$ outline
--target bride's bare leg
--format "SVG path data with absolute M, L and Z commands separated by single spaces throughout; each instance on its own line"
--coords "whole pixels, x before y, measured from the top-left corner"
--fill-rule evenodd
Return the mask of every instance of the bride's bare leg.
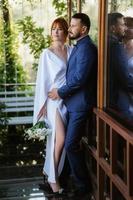
M 55 143 L 54 156 L 55 168 L 55 172 L 57 176 L 56 183 L 50 183 L 52 190 L 55 192 L 59 191 L 60 187 L 61 189 L 58 179 L 58 167 L 60 160 L 62 151 L 64 146 L 65 134 L 65 130 L 63 122 L 58 110 L 57 109 L 56 116 L 56 130 Z
M 58 167 L 60 160 L 62 152 L 64 146 L 65 136 L 65 130 L 63 122 L 61 117 L 59 113 L 59 111 L 57 111 L 56 114 L 56 130 L 55 145 L 55 166 L 57 170 L 58 168 Z

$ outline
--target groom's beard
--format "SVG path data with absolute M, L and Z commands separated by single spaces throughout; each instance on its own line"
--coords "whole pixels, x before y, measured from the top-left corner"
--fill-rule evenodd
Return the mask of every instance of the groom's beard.
M 78 33 L 74 35 L 71 31 L 69 34 L 69 39 L 74 40 L 80 38 L 82 35 L 79 33 Z

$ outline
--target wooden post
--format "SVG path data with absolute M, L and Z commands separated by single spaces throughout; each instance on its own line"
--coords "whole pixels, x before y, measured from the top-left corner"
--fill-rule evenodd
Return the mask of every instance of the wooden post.
M 68 12 L 68 24 L 70 24 L 71 19 L 72 5 L 72 1 L 71 0 L 67 0 L 67 4 Z
M 77 0 L 77 12 L 81 12 L 82 10 L 82 5 L 81 0 Z
M 118 136 L 116 132 L 111 128 L 110 135 L 110 161 L 112 174 L 115 174 L 116 173 L 117 165 L 117 144 L 118 146 L 117 140 Z
M 127 162 L 128 160 L 127 167 L 127 182 L 128 190 L 128 194 L 133 197 L 133 158 L 132 160 L 133 152 L 133 144 L 129 144 L 128 142 L 127 149 L 127 155 L 128 157 Z
M 106 38 L 106 34 L 107 34 L 105 30 L 106 30 L 106 22 L 107 18 L 106 16 L 107 8 L 106 10 L 107 5 L 107 1 L 105 0 L 99 0 L 99 17 L 98 25 L 99 23 L 98 29 L 99 27 L 98 34 L 99 32 L 98 39 L 98 91 L 98 106 L 101 110 L 104 106 L 104 99 L 105 95 L 104 80 L 105 82 L 104 68 L 106 61 L 106 56 L 105 56 L 107 51 L 106 50 L 105 41 L 107 37 Z
M 98 188 L 97 193 L 97 200 L 103 200 L 104 198 L 104 172 L 100 166 L 101 165 L 97 165 L 97 190 Z

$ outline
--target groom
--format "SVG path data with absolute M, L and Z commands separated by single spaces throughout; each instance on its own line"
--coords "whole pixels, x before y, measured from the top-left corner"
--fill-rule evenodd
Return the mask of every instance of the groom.
M 49 93 L 49 97 L 52 99 L 62 98 L 67 108 L 68 114 L 68 122 L 65 143 L 65 147 L 73 176 L 74 176 L 77 187 L 76 195 L 82 195 L 90 192 L 90 181 L 87 175 L 88 173 L 82 149 L 80 143 L 82 137 L 85 133 L 85 128 L 88 117 L 91 116 L 92 109 L 96 104 L 97 82 L 97 49 L 88 35 L 90 28 L 90 19 L 86 14 L 82 13 L 77 13 L 72 17 L 69 29 L 68 30 L 70 39 L 74 39 L 78 42 L 74 47 L 70 57 L 67 65 L 66 80 L 66 84 L 60 88 L 56 88 L 52 89 Z

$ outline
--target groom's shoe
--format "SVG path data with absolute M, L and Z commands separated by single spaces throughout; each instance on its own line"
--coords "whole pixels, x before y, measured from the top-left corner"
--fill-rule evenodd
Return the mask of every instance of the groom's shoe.
M 75 189 L 75 191 L 74 189 L 71 193 L 70 191 L 68 195 L 71 199 L 72 198 L 76 200 L 79 199 L 79 200 L 84 199 L 88 198 L 86 199 L 90 200 L 91 198 L 90 199 L 91 195 L 90 191 L 86 190 Z
M 67 193 L 63 190 L 65 189 L 61 189 L 57 192 L 53 192 L 53 191 L 50 193 L 45 194 L 45 197 L 50 198 L 60 198 L 67 197 Z

